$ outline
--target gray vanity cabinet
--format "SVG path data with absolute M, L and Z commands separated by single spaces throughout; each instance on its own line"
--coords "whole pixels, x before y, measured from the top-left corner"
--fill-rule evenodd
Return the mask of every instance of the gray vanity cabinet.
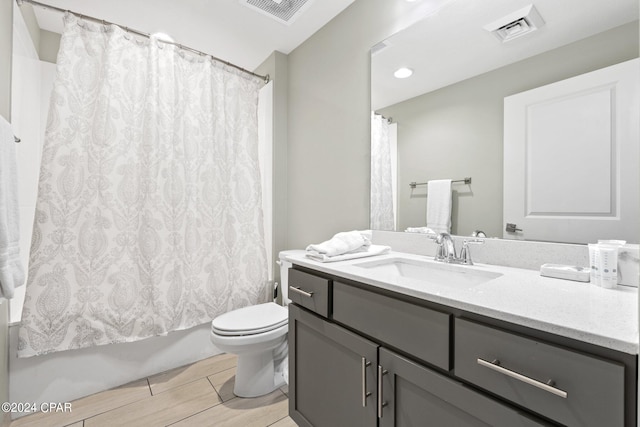
M 547 333 L 528 329 L 333 276 L 295 266 L 290 272 L 289 283 L 300 291 L 289 308 L 289 364 L 290 416 L 298 425 L 306 427 L 380 427 L 503 426 L 508 427 L 553 425 L 611 427 L 636 426 L 637 393 L 637 357 L 577 342 Z
M 363 338 L 294 305 L 289 305 L 289 345 L 290 365 L 289 376 L 290 398 L 290 415 L 299 426 L 310 427 L 329 427 L 346 426 L 353 427 L 376 426 L 377 417 L 375 396 L 376 378 L 377 344 Z

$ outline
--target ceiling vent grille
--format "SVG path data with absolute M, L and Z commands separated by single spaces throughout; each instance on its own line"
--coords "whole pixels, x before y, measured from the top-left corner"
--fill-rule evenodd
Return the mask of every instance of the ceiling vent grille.
M 544 25 L 544 21 L 533 5 L 530 5 L 526 7 L 508 15 L 490 24 L 483 27 L 486 30 L 493 33 L 497 38 L 503 42 L 507 42 L 535 31 Z
M 284 24 L 291 25 L 309 6 L 314 0 L 240 0 L 240 3 L 248 7 L 274 19 L 279 22 Z
M 374 56 L 382 51 L 391 45 L 390 41 L 385 40 L 378 43 L 371 48 L 370 53 L 373 57 Z

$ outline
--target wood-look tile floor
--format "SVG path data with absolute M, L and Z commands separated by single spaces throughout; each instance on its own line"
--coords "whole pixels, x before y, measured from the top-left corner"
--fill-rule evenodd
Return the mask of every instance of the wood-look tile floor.
M 139 426 L 148 427 L 162 426 L 269 427 L 296 427 L 295 422 L 288 417 L 288 388 L 284 387 L 264 396 L 250 399 L 238 398 L 233 394 L 236 360 L 234 355 L 223 354 L 152 376 L 71 402 L 71 412 L 39 413 L 20 418 L 11 422 L 10 427 L 24 427 L 43 426 L 50 427 Z

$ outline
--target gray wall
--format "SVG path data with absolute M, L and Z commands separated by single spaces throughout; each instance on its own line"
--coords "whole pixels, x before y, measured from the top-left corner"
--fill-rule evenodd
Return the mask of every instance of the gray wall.
M 493 236 L 502 237 L 503 163 L 503 98 L 527 90 L 638 57 L 638 21 L 620 27 L 563 47 L 380 110 L 385 117 L 391 117 L 398 123 L 399 217 L 399 230 L 425 225 L 426 199 L 426 187 L 418 187 L 412 191 L 408 184 L 413 181 L 424 182 L 430 179 L 451 178 L 456 180 L 470 175 L 473 179 L 471 186 L 455 184 L 453 190 L 452 234 L 469 235 L 478 228 Z
M 369 227 L 370 152 L 370 100 L 369 51 L 370 47 L 408 25 L 416 18 L 421 4 L 383 0 L 356 0 L 354 3 L 289 54 L 288 196 L 288 248 L 299 248 L 328 239 L 337 232 L 353 229 L 365 229 Z
M 56 33 L 45 30 L 40 30 L 40 35 L 39 39 L 38 52 L 40 60 L 53 63 L 57 63 L 57 57 L 61 38 L 61 34 Z
M 10 121 L 11 99 L 12 36 L 13 22 L 12 16 L 13 10 L 13 0 L 0 0 L 0 114 L 6 119 Z M 0 302 L 0 402 L 8 402 L 9 382 L 8 357 L 9 350 L 8 315 L 8 301 Z M 0 426 L 4 426 L 9 424 L 9 414 L 0 412 Z
M 39 55 L 40 33 L 40 28 L 38 24 L 34 9 L 32 5 L 27 3 L 23 3 L 23 5 L 19 7 L 19 9 L 22 15 L 32 41 L 35 48 Z
M 40 60 L 49 62 L 56 63 L 60 42 L 61 36 L 62 35 L 45 30 L 40 29 L 33 7 L 33 6 L 27 3 L 23 3 L 20 7 L 21 12 L 37 53 Z

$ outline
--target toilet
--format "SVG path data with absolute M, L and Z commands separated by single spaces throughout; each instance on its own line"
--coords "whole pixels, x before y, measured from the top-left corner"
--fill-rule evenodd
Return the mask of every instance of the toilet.
M 274 302 L 270 302 L 242 308 L 220 315 L 212 321 L 210 338 L 212 342 L 218 349 L 238 356 L 235 379 L 234 394 L 239 397 L 255 397 L 267 394 L 286 384 L 288 380 L 288 347 L 287 343 L 288 317 L 288 271 L 291 266 L 284 258 L 289 251 L 282 251 L 280 255 L 281 280 L 279 289 L 282 297 L 283 305 L 279 305 Z

